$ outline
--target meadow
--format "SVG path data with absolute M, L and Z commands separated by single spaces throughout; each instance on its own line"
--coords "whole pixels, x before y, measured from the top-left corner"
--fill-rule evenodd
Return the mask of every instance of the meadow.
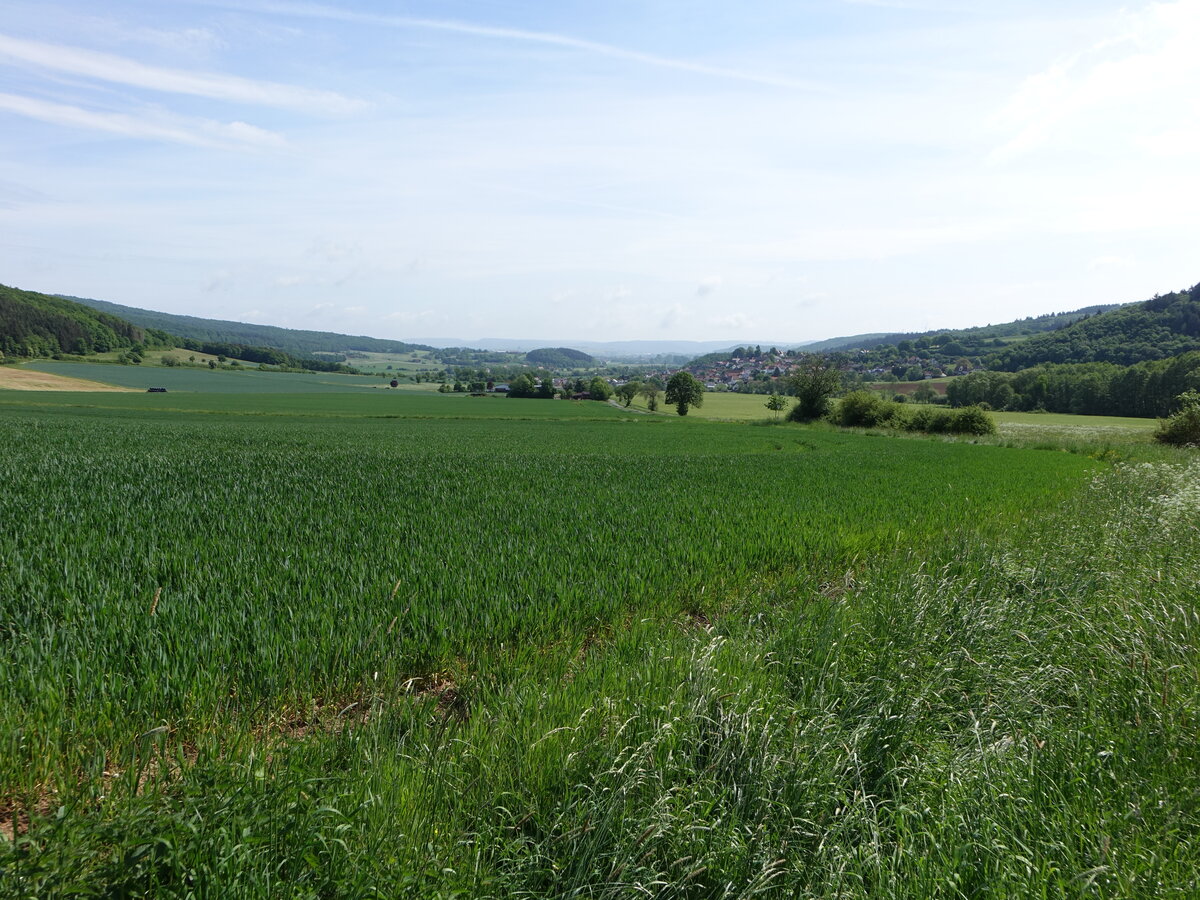
M 364 390 L 360 393 L 0 395 L 0 650 L 0 834 L 0 896 L 425 897 L 1078 896 L 1195 895 L 1200 774 L 1196 750 L 1200 470 L 1187 452 L 1119 465 L 1078 453 L 630 413 L 602 404 Z

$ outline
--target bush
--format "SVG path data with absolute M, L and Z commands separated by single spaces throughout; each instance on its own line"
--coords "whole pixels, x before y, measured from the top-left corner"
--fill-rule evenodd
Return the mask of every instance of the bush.
M 848 427 L 879 427 L 892 424 L 901 414 L 895 402 L 885 400 L 878 395 L 864 390 L 857 390 L 846 395 L 831 414 L 831 420 L 840 425 Z
M 951 420 L 948 431 L 957 434 L 985 435 L 997 433 L 993 418 L 980 406 L 967 406 L 949 413 Z
M 1186 391 L 1178 397 L 1180 408 L 1166 419 L 1160 420 L 1153 436 L 1156 442 L 1180 446 L 1189 444 L 1200 445 L 1200 391 Z
M 904 423 L 906 430 L 937 434 L 962 434 L 981 435 L 994 434 L 996 430 L 994 422 L 987 412 L 976 406 L 970 406 L 955 410 L 951 410 L 926 406 L 914 410 Z

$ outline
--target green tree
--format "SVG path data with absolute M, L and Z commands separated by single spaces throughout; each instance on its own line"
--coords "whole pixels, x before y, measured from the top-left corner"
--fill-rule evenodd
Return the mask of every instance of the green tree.
M 657 411 L 661 390 L 658 385 L 652 382 L 648 382 L 642 386 L 639 392 L 646 400 L 648 409 L 652 412 Z
M 613 394 L 613 388 L 602 376 L 595 376 L 588 385 L 587 390 L 592 400 L 601 401 L 607 401 Z
M 775 421 L 778 421 L 780 412 L 786 408 L 788 400 L 784 396 L 776 392 L 772 392 L 765 403 L 766 408 L 775 413 Z
M 510 382 L 508 396 L 518 398 L 527 398 L 535 396 L 536 390 L 533 379 L 529 374 L 524 373 L 519 375 Z
M 696 378 L 686 371 L 681 371 L 674 374 L 669 380 L 666 388 L 665 399 L 667 403 L 675 405 L 679 416 L 686 416 L 690 406 L 700 407 L 703 403 L 704 387 Z
M 797 402 L 788 415 L 790 421 L 811 421 L 825 415 L 829 408 L 829 399 L 841 385 L 841 372 L 820 356 L 813 355 L 805 359 L 789 378 L 789 387 L 792 394 L 797 398 Z
M 936 390 L 931 386 L 927 384 L 922 384 L 913 392 L 912 397 L 913 401 L 920 403 L 933 403 L 937 395 Z
M 642 383 L 635 381 L 630 381 L 616 389 L 616 396 L 623 402 L 626 407 L 630 406 L 634 398 L 638 396 L 642 389 Z

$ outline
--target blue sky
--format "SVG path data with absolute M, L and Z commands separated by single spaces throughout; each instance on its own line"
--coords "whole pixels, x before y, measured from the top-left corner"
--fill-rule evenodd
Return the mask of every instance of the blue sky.
M 7 0 L 0 10 L 0 282 L 34 290 L 88 296 L 171 312 L 393 337 L 757 340 L 797 341 L 850 333 L 964 326 L 1151 296 L 1200 281 L 1200 0 L 1154 3 L 927 0 L 794 0 L 790 2 L 307 2 L 284 0 L 74 3 Z

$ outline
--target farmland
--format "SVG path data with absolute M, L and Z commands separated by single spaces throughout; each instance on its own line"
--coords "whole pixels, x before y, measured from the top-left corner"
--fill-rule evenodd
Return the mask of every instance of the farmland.
M 322 374 L 318 373 L 262 372 L 251 369 L 236 371 L 225 369 L 211 370 L 201 367 L 183 367 L 173 368 L 130 366 L 84 362 L 41 361 L 22 366 L 24 370 L 104 382 L 118 386 L 143 390 L 151 386 L 162 386 L 172 390 L 212 393 L 261 393 L 340 392 L 355 389 L 382 388 L 387 382 L 377 377 Z
M 0 853 L 0 893 L 9 896 L 455 896 L 978 896 L 1187 893 L 1197 890 L 1197 687 L 1195 574 L 1200 568 L 1195 464 L 1185 455 L 1118 467 L 1075 453 L 641 415 L 604 405 L 370 390 L 338 393 L 18 394 L 0 395 L 0 522 L 0 825 L 16 843 Z M 270 380 L 304 376 L 184 371 L 189 377 Z

